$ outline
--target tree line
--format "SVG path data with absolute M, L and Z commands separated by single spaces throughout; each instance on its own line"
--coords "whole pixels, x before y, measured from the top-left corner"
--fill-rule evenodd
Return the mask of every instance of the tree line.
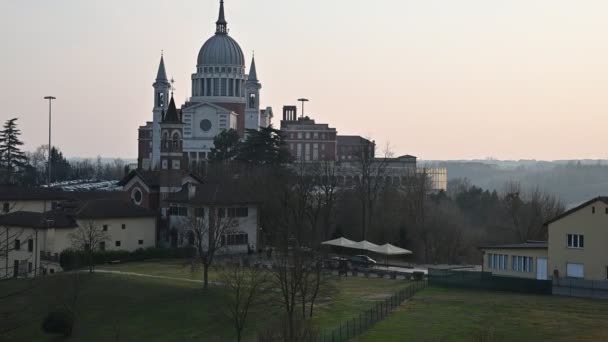
M 6 121 L 0 133 L 0 184 L 28 186 L 35 186 L 46 184 L 49 177 L 48 171 L 49 159 L 49 145 L 41 145 L 32 152 L 22 151 L 23 142 L 20 138 L 21 132 L 17 125 L 17 117 Z M 51 183 L 85 179 L 108 180 L 117 180 L 122 179 L 127 171 L 127 164 L 121 159 L 115 159 L 110 162 L 103 161 L 99 155 L 95 160 L 87 159 L 69 161 L 58 148 L 53 145 L 50 152 L 51 173 L 50 178 Z

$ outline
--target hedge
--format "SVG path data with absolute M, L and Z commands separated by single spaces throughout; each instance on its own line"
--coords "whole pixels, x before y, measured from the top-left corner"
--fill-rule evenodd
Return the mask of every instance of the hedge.
M 94 265 L 100 265 L 115 262 L 127 262 L 142 261 L 152 259 L 173 259 L 192 258 L 196 253 L 195 248 L 155 248 L 139 249 L 133 252 L 123 251 L 95 251 L 92 255 L 92 261 Z M 64 251 L 60 254 L 60 265 L 66 271 L 85 267 L 89 265 L 89 255 L 87 252 L 68 249 Z

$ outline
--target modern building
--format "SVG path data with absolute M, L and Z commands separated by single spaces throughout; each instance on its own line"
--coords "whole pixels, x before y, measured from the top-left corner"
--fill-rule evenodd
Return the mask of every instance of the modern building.
M 608 197 L 598 197 L 569 210 L 546 223 L 548 238 L 548 242 L 532 242 L 516 245 L 490 246 L 482 247 L 484 270 L 500 275 L 540 279 L 578 279 L 598 281 L 608 280 L 608 250 L 606 246 L 608 239 Z
M 355 161 L 364 158 L 364 159 L 375 158 L 375 153 L 376 145 L 374 141 L 371 141 L 360 136 L 355 136 L 339 135 L 337 138 L 338 151 L 337 156 L 337 160 L 342 162 Z
M 317 123 L 308 117 L 297 117 L 297 107 L 293 106 L 285 106 L 283 109 L 283 119 L 281 122 L 281 130 L 285 137 L 286 142 L 293 159 L 297 161 L 308 162 L 336 161 L 337 145 L 337 132 L 335 128 L 331 128 L 328 124 Z
M 155 247 L 156 243 L 156 213 L 137 206 L 129 201 L 110 199 L 97 199 L 78 203 L 75 207 L 68 207 L 58 206 L 55 210 L 46 212 L 16 211 L 0 215 L 0 230 L 3 236 L 9 237 L 0 241 L 0 247 L 5 252 L 0 255 L 0 279 L 8 277 L 28 277 L 61 271 L 59 256 L 62 251 L 73 247 L 72 234 L 79 229 L 88 229 L 95 226 L 95 230 L 105 232 L 108 238 L 95 247 L 101 250 L 117 250 L 134 251 L 141 248 Z
M 247 74 L 245 63 L 245 56 L 239 44 L 230 36 L 222 0 L 216 25 L 215 34 L 204 43 L 198 54 L 195 71 L 192 75 L 192 95 L 178 110 L 173 103 L 178 116 L 170 118 L 175 126 L 181 125 L 183 144 L 182 148 L 183 158 L 180 163 L 189 163 L 205 161 L 213 145 L 213 139 L 223 130 L 235 128 L 243 138 L 247 129 L 256 129 L 269 126 L 273 110 L 269 107 L 261 111 L 261 93 L 262 85 L 259 80 L 254 56 L 251 60 L 251 65 Z M 157 170 L 162 168 L 161 157 L 163 147 L 162 123 L 169 111 L 173 111 L 172 104 L 172 85 L 167 76 L 164 55 L 160 61 L 154 86 L 153 120 L 140 127 L 138 136 L 139 144 L 138 169 Z M 166 167 L 176 166 L 173 164 Z

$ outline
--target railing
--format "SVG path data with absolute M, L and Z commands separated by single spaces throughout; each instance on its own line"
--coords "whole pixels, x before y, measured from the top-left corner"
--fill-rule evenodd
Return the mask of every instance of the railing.
M 372 308 L 361 313 L 357 316 L 351 319 L 341 323 L 338 327 L 330 331 L 320 334 L 316 341 L 321 342 L 336 342 L 347 341 L 365 332 L 392 313 L 393 310 L 402 305 L 403 302 L 413 297 L 419 291 L 426 288 L 427 284 L 425 280 L 414 282 L 409 286 L 383 301 L 379 302 Z
M 608 281 L 601 281 L 566 278 L 560 278 L 558 279 L 554 279 L 552 285 L 552 291 L 554 295 L 558 295 L 575 297 L 579 297 L 601 299 L 608 299 Z

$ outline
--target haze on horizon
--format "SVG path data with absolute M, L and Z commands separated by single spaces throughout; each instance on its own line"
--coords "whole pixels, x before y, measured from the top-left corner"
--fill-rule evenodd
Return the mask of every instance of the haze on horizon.
M 380 148 L 389 141 L 395 154 L 413 154 L 422 159 L 466 159 L 492 157 L 500 159 L 559 159 L 608 158 L 605 151 L 608 101 L 608 47 L 606 43 L 608 3 L 604 0 L 571 1 L 567 0 L 379 0 L 375 1 L 341 0 L 226 0 L 226 14 L 231 36 L 243 47 L 248 62 L 254 49 L 258 74 L 263 85 L 262 106 L 273 106 L 275 113 L 274 124 L 278 127 L 282 106 L 304 96 L 311 99 L 306 111 L 313 118 L 337 128 L 340 134 L 359 134 L 375 139 Z M 55 95 L 53 141 L 69 157 L 137 157 L 137 127 L 152 119 L 152 88 L 162 48 L 170 76 L 176 80 L 176 101 L 181 104 L 190 93 L 190 74 L 195 71 L 196 57 L 201 46 L 214 32 L 219 0 L 183 0 L 178 3 L 164 0 L 40 1 L 3 1 L 0 5 L 0 69 L 3 81 L 0 85 L 1 121 L 17 116 L 28 151 L 47 142 L 47 95 Z

